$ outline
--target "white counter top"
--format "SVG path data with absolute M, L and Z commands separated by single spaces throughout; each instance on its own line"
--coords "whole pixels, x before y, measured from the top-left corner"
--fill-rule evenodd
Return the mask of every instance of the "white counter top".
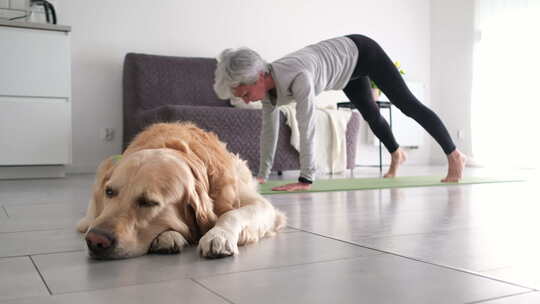
M 59 25 L 44 23 L 36 23 L 16 21 L 1 20 L 0 18 L 0 26 L 23 28 L 33 29 L 46 30 L 57 31 L 68 32 L 72 31 L 70 26 Z

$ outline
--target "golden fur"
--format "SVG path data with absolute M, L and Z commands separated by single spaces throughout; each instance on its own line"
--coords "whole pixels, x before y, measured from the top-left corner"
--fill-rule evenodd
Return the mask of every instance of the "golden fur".
M 88 244 L 106 246 L 107 250 L 90 250 L 90 255 L 99 258 L 122 258 L 136 256 L 152 252 L 179 252 L 185 245 L 199 243 L 199 252 L 206 257 L 220 257 L 238 253 L 237 246 L 256 241 L 260 238 L 274 233 L 285 225 L 285 217 L 257 192 L 257 184 L 243 160 L 227 151 L 225 144 L 219 141 L 216 135 L 202 130 L 190 123 L 159 123 L 151 126 L 136 136 L 119 160 L 111 157 L 102 162 L 98 169 L 91 199 L 86 216 L 79 223 L 77 228 L 82 233 L 87 233 L 86 237 Z

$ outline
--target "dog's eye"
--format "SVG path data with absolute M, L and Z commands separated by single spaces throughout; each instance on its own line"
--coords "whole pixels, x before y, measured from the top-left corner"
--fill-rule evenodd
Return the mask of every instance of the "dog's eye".
M 111 198 L 117 195 L 117 192 L 113 189 L 110 187 L 106 187 L 105 191 L 105 195 L 109 198 Z
M 139 207 L 147 208 L 154 207 L 159 205 L 159 203 L 151 200 L 149 200 L 145 198 L 141 198 L 139 199 L 138 199 L 137 203 Z

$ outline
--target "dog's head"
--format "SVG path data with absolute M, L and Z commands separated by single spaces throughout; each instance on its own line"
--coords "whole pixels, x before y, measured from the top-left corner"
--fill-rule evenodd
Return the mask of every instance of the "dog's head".
M 142 150 L 129 154 L 115 163 L 109 161 L 100 167 L 94 188 L 94 198 L 96 218 L 87 230 L 86 239 L 90 256 L 101 259 L 111 259 L 132 257 L 146 254 L 153 240 L 162 232 L 171 230 L 179 232 L 189 242 L 194 242 L 214 224 L 216 216 L 213 212 L 213 203 L 208 194 L 208 180 L 205 166 L 183 143 L 175 143 L 167 148 Z

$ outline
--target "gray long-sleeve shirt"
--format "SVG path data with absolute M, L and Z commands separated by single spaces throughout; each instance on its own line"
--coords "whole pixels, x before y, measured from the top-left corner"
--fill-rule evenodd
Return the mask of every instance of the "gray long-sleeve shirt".
M 340 90 L 344 88 L 352 76 L 358 57 L 358 50 L 353 41 L 346 37 L 339 37 L 320 42 L 306 47 L 271 63 L 270 70 L 276 89 L 276 98 L 271 98 L 267 95 L 263 101 L 263 120 L 261 136 L 261 151 L 260 166 L 258 177 L 267 178 L 272 168 L 279 132 L 279 112 L 278 107 L 296 101 L 296 116 L 298 123 L 300 138 L 300 176 L 313 181 L 316 171 L 314 150 L 315 144 L 315 96 L 326 90 Z

